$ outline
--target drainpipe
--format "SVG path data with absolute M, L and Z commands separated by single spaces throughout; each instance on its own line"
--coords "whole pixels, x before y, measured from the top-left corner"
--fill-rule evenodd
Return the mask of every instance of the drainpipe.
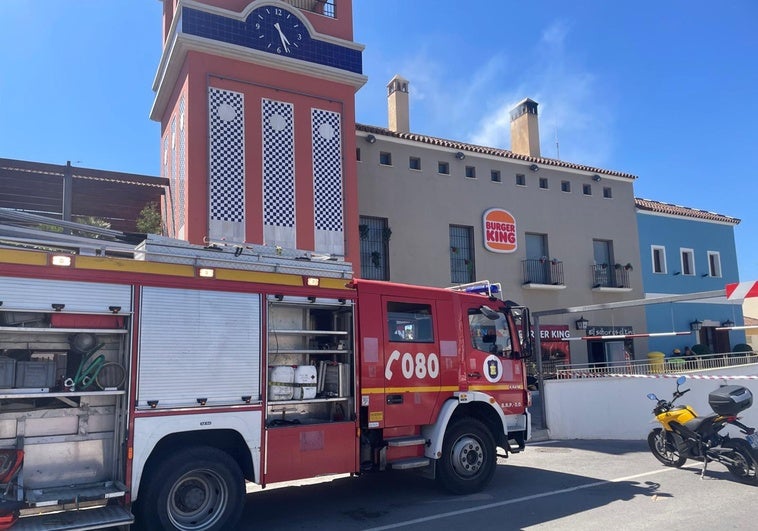
M 546 413 L 545 396 L 542 361 L 541 350 L 541 338 L 539 322 L 539 316 L 533 316 L 533 326 L 534 336 L 533 343 L 534 349 L 533 354 L 536 358 L 536 363 L 538 376 L 537 381 L 538 388 L 540 395 L 540 405 L 543 425 L 542 428 L 547 429 L 548 427 L 546 417 Z
M 62 219 L 65 221 L 71 221 L 72 207 L 72 169 L 71 162 L 68 160 L 64 172 L 63 179 L 62 202 Z

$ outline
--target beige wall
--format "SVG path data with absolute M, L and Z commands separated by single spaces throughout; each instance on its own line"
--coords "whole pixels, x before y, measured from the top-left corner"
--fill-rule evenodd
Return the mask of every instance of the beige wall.
M 758 321 L 758 298 L 750 298 L 743 301 L 743 314 L 745 318 L 745 325 L 752 324 L 752 323 Z M 746 343 L 750 345 L 754 350 L 758 350 L 758 328 L 750 328 L 745 330 L 746 339 Z
M 593 182 L 590 172 L 541 165 L 538 173 L 528 170 L 531 163 L 466 152 L 465 160 L 457 160 L 453 149 L 378 135 L 375 144 L 368 144 L 360 134 L 356 144 L 361 150 L 361 160 L 358 164 L 359 214 L 387 218 L 392 235 L 389 247 L 391 281 L 440 286 L 450 286 L 449 224 L 473 226 L 476 278 L 502 282 L 506 298 L 526 304 L 534 311 L 643 298 L 633 187 L 629 179 L 603 176 L 601 182 Z M 522 262 L 525 258 L 525 232 L 548 234 L 549 257 L 563 261 L 565 289 L 544 291 L 523 288 Z M 630 292 L 599 293 L 591 289 L 591 267 L 593 263 L 593 238 L 612 240 L 616 262 L 633 264 Z M 509 254 L 491 253 L 483 247 L 482 215 L 493 206 L 508 210 L 517 220 L 518 250 Z M 636 331 L 645 331 L 644 312 L 641 307 L 585 316 L 595 325 L 632 325 Z M 574 322 L 580 315 L 569 315 L 542 319 L 542 324 L 567 324 L 575 335 Z M 379 151 L 392 153 L 392 166 L 379 166 Z M 422 158 L 422 171 L 408 169 L 409 156 Z M 450 163 L 450 175 L 437 174 L 438 160 Z M 638 358 L 646 353 L 646 342 L 634 341 Z M 465 178 L 464 168 L 472 165 L 476 167 L 476 179 Z M 491 182 L 490 173 L 492 169 L 501 171 L 502 183 Z M 527 186 L 523 187 L 515 184 L 516 173 L 525 174 Z M 573 342 L 572 357 L 577 361 L 574 353 L 586 348 L 583 342 Z M 537 182 L 541 176 L 549 179 L 549 189 L 540 189 Z M 592 184 L 593 196 L 582 195 L 582 184 Z M 571 193 L 561 192 L 561 180 L 571 181 Z M 612 187 L 613 199 L 603 198 L 603 186 Z

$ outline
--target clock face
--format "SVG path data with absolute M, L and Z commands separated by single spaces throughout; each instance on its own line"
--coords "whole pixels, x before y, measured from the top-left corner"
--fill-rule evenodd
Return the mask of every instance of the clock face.
M 307 34 L 303 24 L 295 15 L 284 9 L 270 6 L 256 10 L 253 22 L 263 49 L 270 52 L 285 55 L 292 55 L 301 47 Z

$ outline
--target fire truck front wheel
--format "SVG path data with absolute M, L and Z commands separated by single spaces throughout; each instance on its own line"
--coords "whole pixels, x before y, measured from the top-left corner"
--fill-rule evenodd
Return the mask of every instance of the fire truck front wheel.
M 162 460 L 150 473 L 138 502 L 141 524 L 147 529 L 186 531 L 216 531 L 233 529 L 242 512 L 245 491 L 243 475 L 238 465 L 227 453 L 212 447 L 195 447 L 181 450 Z
M 496 467 L 496 447 L 493 437 L 485 425 L 480 421 L 470 418 L 457 421 L 448 427 L 443 441 L 442 454 L 438 462 L 437 471 L 437 480 L 443 488 L 455 494 L 468 494 L 480 491 L 491 481 Z

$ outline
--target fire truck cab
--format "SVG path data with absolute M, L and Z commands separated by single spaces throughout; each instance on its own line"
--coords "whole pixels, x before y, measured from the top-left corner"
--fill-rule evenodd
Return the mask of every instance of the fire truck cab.
M 359 303 L 357 308 L 360 394 L 361 462 L 363 469 L 424 467 L 448 489 L 457 493 L 475 492 L 488 483 L 494 473 L 497 446 L 508 452 L 523 449 L 530 427 L 523 357 L 528 356 L 528 311 L 498 298 L 499 285 L 484 282 L 448 289 L 422 287 L 363 280 L 355 280 Z

